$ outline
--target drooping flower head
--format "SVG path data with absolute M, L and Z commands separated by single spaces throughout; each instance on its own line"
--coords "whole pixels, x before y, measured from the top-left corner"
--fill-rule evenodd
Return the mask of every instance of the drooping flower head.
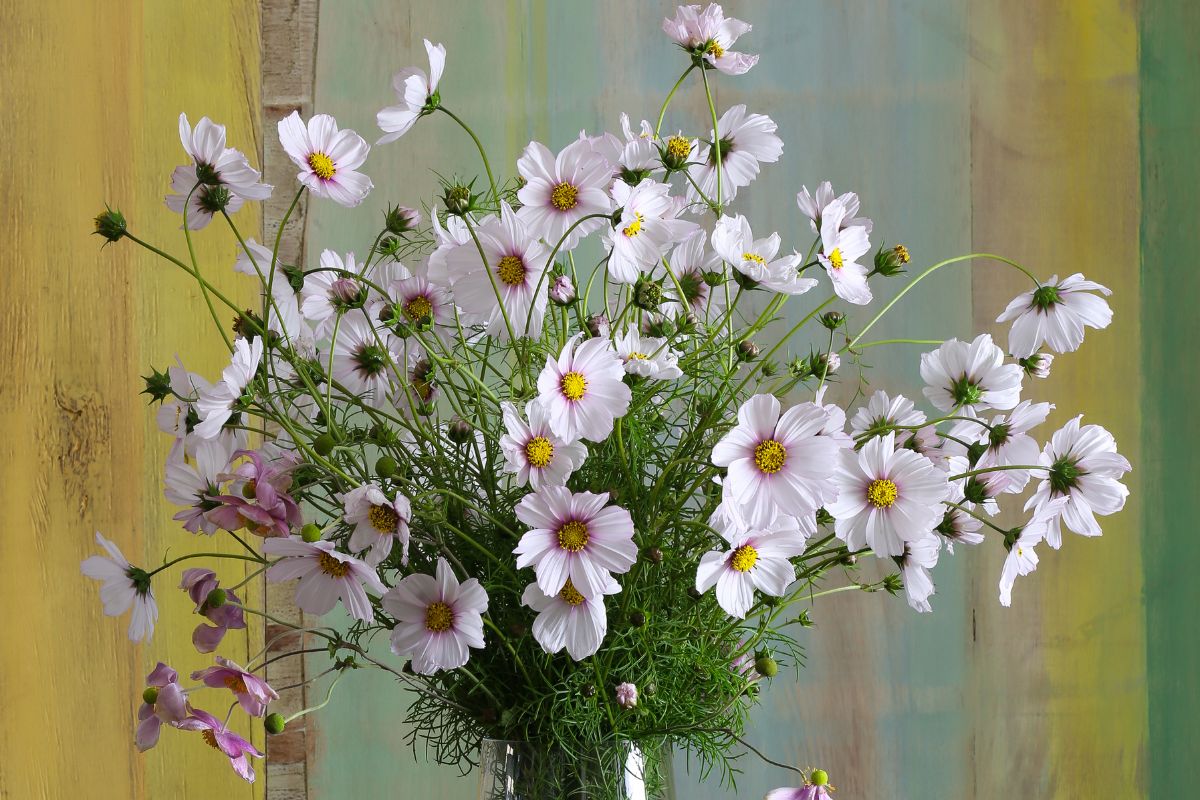
M 206 390 L 201 390 L 195 406 L 201 420 L 193 429 L 196 435 L 204 439 L 212 439 L 218 436 L 224 426 L 233 415 L 235 406 L 239 404 L 245 391 L 257 373 L 263 354 L 263 337 L 256 336 L 252 341 L 244 338 L 236 339 L 230 364 L 223 370 L 221 380 Z
M 1105 329 L 1112 321 L 1112 310 L 1102 296 L 1111 295 L 1111 290 L 1101 284 L 1085 279 L 1081 273 L 1074 273 L 1060 282 L 1055 274 L 1044 284 L 1015 298 L 998 318 L 997 322 L 1013 321 L 1009 338 L 1009 353 L 1017 358 L 1026 358 L 1033 355 L 1044 343 L 1055 352 L 1060 354 L 1077 350 L 1083 340 L 1085 327 Z
M 671 40 L 694 56 L 698 56 L 714 68 L 727 75 L 740 75 L 745 73 L 758 62 L 759 55 L 734 52 L 730 50 L 739 37 L 752 29 L 751 25 L 735 18 L 725 18 L 721 5 L 713 3 L 701 10 L 699 5 L 682 5 L 677 7 L 675 17 L 663 19 L 662 29 Z
M 995 415 L 987 424 L 966 420 L 958 421 L 949 431 L 950 437 L 943 446 L 950 453 L 966 455 L 966 448 L 958 443 L 963 441 L 984 446 L 975 464 L 976 469 L 1037 464 L 1041 446 L 1027 432 L 1045 421 L 1054 405 L 1049 403 L 1036 403 L 1026 400 L 1014 407 L 1010 413 Z M 1024 489 L 1030 477 L 1029 470 L 1006 470 L 1007 485 L 1004 490 L 1015 493 Z
M 333 378 L 347 390 L 364 402 L 377 408 L 386 405 L 392 393 L 397 371 L 402 360 L 401 356 L 389 348 L 388 340 L 379 335 L 365 315 L 355 314 L 344 319 L 339 326 L 332 348 L 333 362 Z M 325 351 L 324 358 L 328 358 L 328 348 L 320 348 Z
M 232 453 L 220 445 L 229 446 L 229 440 L 219 438 L 212 441 L 219 446 L 203 448 L 198 451 L 195 465 L 187 459 L 182 441 L 176 441 L 167 457 L 164 484 L 164 495 L 169 502 L 185 508 L 175 514 L 173 519 L 182 522 L 184 529 L 194 533 L 214 534 L 220 526 L 206 517 L 206 512 L 216 508 L 220 503 L 209 498 L 221 494 L 222 476 Z
M 138 751 L 143 752 L 155 746 L 159 740 L 162 724 L 176 726 L 187 717 L 185 694 L 179 685 L 177 672 L 163 662 L 159 662 L 147 677 L 146 684 L 149 690 L 143 693 L 143 702 L 139 707 L 137 714 L 139 722 L 135 734 L 135 741 Z
M 634 564 L 637 555 L 632 518 L 626 509 L 608 505 L 609 494 L 573 493 L 564 487 L 545 485 L 522 499 L 515 509 L 517 519 L 532 529 L 522 536 L 515 549 L 518 568 L 534 567 L 538 586 L 548 596 L 558 595 L 569 579 L 577 591 L 586 597 L 594 597 L 604 592 L 612 573 L 623 574 Z
M 556 158 L 545 145 L 535 141 L 529 143 L 518 162 L 519 175 L 527 181 L 517 194 L 522 206 L 518 213 L 521 220 L 537 238 L 541 238 L 553 248 L 573 225 L 580 223 L 563 241 L 561 251 L 571 250 L 585 235 L 605 224 L 602 219 L 581 220 L 590 214 L 608 214 L 611 210 L 611 201 L 607 193 L 612 174 L 612 165 L 603 157 L 594 151 L 586 140 L 577 140 L 563 149 Z
M 566 442 L 550 428 L 547 409 L 535 400 L 526 405 L 527 422 L 522 418 L 514 405 L 506 401 L 501 406 L 506 431 L 498 441 L 506 460 L 504 471 L 516 474 L 517 484 L 528 485 L 535 490 L 544 484 L 563 486 L 570 475 L 583 463 L 587 453 L 586 446 L 580 441 Z
M 920 372 L 927 386 L 922 390 L 929 402 L 942 411 L 949 411 L 955 408 L 973 411 L 1013 408 L 1019 402 L 1023 372 L 1019 365 L 1004 363 L 1003 352 L 994 344 L 990 334 L 981 334 L 969 343 L 954 339 L 947 340 L 935 351 L 922 354 Z
M 239 466 L 237 472 L 222 477 L 228 480 L 235 479 L 235 488 L 241 483 L 241 495 L 225 494 L 206 497 L 217 506 L 205 513 L 208 521 L 226 530 L 233 531 L 243 528 L 259 537 L 286 536 L 292 528 L 298 527 L 304 522 L 299 506 L 288 492 L 291 485 L 291 471 L 296 464 L 289 459 L 279 462 L 268 462 L 258 451 L 235 452 L 235 457 L 246 457 L 248 461 Z
M 781 242 L 779 233 L 772 233 L 769 237 L 755 240 L 748 221 L 742 214 L 735 217 L 723 216 L 715 225 L 712 235 L 712 249 L 738 271 L 752 281 L 778 292 L 793 295 L 803 294 L 817 284 L 817 280 L 800 277 L 798 271 L 802 258 L 798 253 L 777 258 Z
M 770 117 L 760 114 L 748 114 L 745 105 L 739 104 L 728 109 L 718 121 L 715 137 L 718 141 L 721 161 L 722 204 L 726 205 L 735 198 L 738 189 L 747 186 L 757 177 L 761 163 L 775 163 L 782 154 L 783 142 L 776 134 L 777 126 Z M 717 201 L 717 185 L 716 152 L 711 145 L 701 147 L 697 157 L 701 163 L 689 167 L 689 173 L 705 196 L 713 202 Z M 688 186 L 688 200 L 692 203 L 704 203 L 703 199 L 694 187 Z
M 604 597 L 620 592 L 620 585 L 610 576 L 600 592 L 590 597 L 585 597 L 569 579 L 557 594 L 547 595 L 536 582 L 529 584 L 523 592 L 521 603 L 537 613 L 532 629 L 533 636 L 545 652 L 553 654 L 565 648 L 572 659 L 579 661 L 597 652 L 606 634 L 607 620 Z
M 931 534 L 934 527 L 942 518 L 942 502 L 949 492 L 947 475 L 926 458 L 910 450 L 895 448 L 895 433 L 889 433 L 869 441 L 858 451 L 844 450 L 833 477 L 838 489 L 837 500 L 825 506 L 835 520 L 835 533 L 852 552 L 868 547 L 880 558 L 903 555 L 906 543 L 914 542 Z
M 194 612 L 206 618 L 210 624 L 201 623 L 193 630 L 192 641 L 199 653 L 212 653 L 219 645 L 228 630 L 239 630 L 247 628 L 242 607 L 242 600 L 233 589 L 223 589 L 224 602 L 214 606 L 209 600 L 210 594 L 220 586 L 214 571 L 204 568 L 189 568 L 182 573 L 180 588 L 186 591 L 195 606 Z
M 887 432 L 898 426 L 903 427 L 920 425 L 926 421 L 925 414 L 915 409 L 913 402 L 902 395 L 891 397 L 886 391 L 878 390 L 871 396 L 866 405 L 858 409 L 850 423 L 852 433 L 856 438 L 866 434 L 879 435 Z
M 367 564 L 375 568 L 389 555 L 397 541 L 401 546 L 401 559 L 403 564 L 407 564 L 410 535 L 409 524 L 412 514 L 410 500 L 399 492 L 390 500 L 375 483 L 366 483 L 340 496 L 344 510 L 344 518 L 347 524 L 354 526 L 349 542 L 349 549 L 353 552 L 370 551 L 363 557 Z
M 470 648 L 484 648 L 482 615 L 488 608 L 488 596 L 476 578 L 470 578 L 460 583 L 444 558 L 439 558 L 435 575 L 409 574 L 385 594 L 381 602 L 384 609 L 398 621 L 391 634 L 391 649 L 397 655 L 410 658 L 413 672 L 429 676 L 439 671 L 457 669 L 468 662 Z
M 178 725 L 180 729 L 199 732 L 204 742 L 225 755 L 236 773 L 245 780 L 252 783 L 255 779 L 255 772 L 248 757 L 260 758 L 264 755 L 247 740 L 227 728 L 223 722 L 211 714 L 200 709 L 191 708 L 189 716 Z
M 1039 560 L 1035 547 L 1050 535 L 1050 526 L 1063 512 L 1069 500 L 1065 497 L 1056 497 L 1038 506 L 1029 522 L 1006 537 L 1005 546 L 1008 551 L 999 582 L 999 598 L 1002 605 L 1008 607 L 1011 603 L 1011 592 L 1017 577 L 1025 576 L 1036 570 Z
M 367 287 L 357 278 L 365 268 L 367 262 L 358 262 L 353 253 L 346 253 L 344 257 L 332 250 L 326 249 L 320 254 L 319 269 L 311 271 L 305 275 L 301 295 L 300 311 L 304 318 L 313 323 L 315 337 L 325 337 L 330 335 L 337 318 L 352 309 L 363 307 L 368 297 Z
M 871 219 L 857 216 L 860 209 L 860 201 L 856 193 L 852 192 L 835 195 L 830 181 L 823 181 L 818 186 L 815 196 L 808 191 L 807 186 L 802 186 L 802 191 L 797 194 L 797 204 L 802 214 L 810 220 L 810 226 L 814 234 L 820 235 L 824 211 L 836 200 L 840 203 L 845 212 L 840 221 L 840 228 L 861 227 L 869 235 L 874 227 Z
M 226 147 L 226 131 L 224 126 L 214 123 L 207 117 L 202 117 L 193 130 L 185 113 L 181 113 L 179 119 L 179 132 L 182 145 L 193 163 L 179 167 L 173 172 L 171 184 L 174 193 L 166 197 L 166 204 L 172 211 L 182 214 L 186 203 L 188 207 L 187 226 L 194 231 L 207 225 L 214 215 L 222 210 L 232 214 L 247 200 L 258 201 L 265 200 L 271 195 L 273 187 L 260 182 L 261 174 L 251 167 L 246 157 L 238 150 Z
M 85 576 L 102 582 L 100 594 L 105 616 L 119 616 L 132 607 L 133 611 L 128 631 L 129 638 L 136 643 L 151 638 L 158 615 L 157 607 L 150 583 L 150 576 L 146 571 L 131 565 L 114 543 L 104 537 L 97 531 L 95 535 L 96 542 L 107 552 L 108 556 L 91 556 L 82 562 L 81 571 Z
M 626 414 L 632 395 L 624 381 L 625 367 L 606 338 L 592 338 L 580 343 L 581 333 L 568 340 L 557 360 L 549 357 L 537 380 L 538 402 L 546 411 L 551 429 L 565 441 L 575 441 L 581 438 L 596 442 L 603 441 L 611 433 L 615 419 Z
M 381 596 L 387 590 L 374 570 L 359 559 L 337 551 L 332 541 L 306 542 L 296 536 L 264 540 L 262 547 L 264 554 L 281 557 L 267 571 L 266 576 L 269 581 L 276 582 L 299 578 L 295 598 L 296 605 L 308 613 L 319 615 L 327 614 L 340 599 L 352 618 L 367 622 L 374 620 L 374 613 L 364 585 Z
M 377 113 L 377 125 L 385 134 L 377 140 L 377 144 L 384 144 L 396 140 L 408 132 L 420 117 L 433 111 L 440 101 L 438 87 L 445 67 L 446 49 L 442 44 L 433 45 L 427 38 L 423 43 L 427 52 L 430 68 L 429 74 L 418 67 L 408 67 L 393 75 L 392 85 L 399 102 L 395 105 L 384 108 Z
M 231 660 L 217 656 L 215 666 L 192 672 L 191 679 L 213 688 L 227 688 L 233 693 L 242 709 L 252 716 L 260 717 L 265 714 L 268 703 L 279 698 L 278 695 L 265 680 L 246 670 Z
M 738 410 L 738 423 L 712 450 L 713 465 L 729 469 L 724 486 L 751 525 L 766 525 L 778 514 L 801 516 L 810 514 L 835 495 L 828 468 L 835 461 L 839 446 L 831 437 L 822 434 L 829 419 L 823 409 L 810 403 L 797 405 L 782 413 L 779 400 L 772 395 L 758 394 L 746 401 Z
M 316 114 L 305 125 L 297 111 L 278 122 L 279 137 L 283 148 L 300 169 L 297 179 L 315 195 L 331 199 L 344 207 L 354 207 L 360 204 L 373 187 L 371 180 L 357 169 L 365 160 L 371 147 L 353 130 L 340 130 L 332 115 Z

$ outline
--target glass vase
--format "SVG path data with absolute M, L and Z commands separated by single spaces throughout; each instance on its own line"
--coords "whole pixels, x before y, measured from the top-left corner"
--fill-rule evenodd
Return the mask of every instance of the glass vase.
M 674 800 L 669 787 L 670 765 L 665 753 L 650 757 L 635 743 L 620 742 L 608 747 L 597 747 L 596 752 L 583 757 L 569 755 L 553 747 L 536 746 L 526 742 L 484 739 L 480 750 L 478 800 Z

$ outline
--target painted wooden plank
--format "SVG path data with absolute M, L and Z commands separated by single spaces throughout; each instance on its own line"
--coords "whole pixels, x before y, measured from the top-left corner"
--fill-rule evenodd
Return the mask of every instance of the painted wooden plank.
M 168 444 L 138 392 L 149 364 L 165 368 L 181 352 L 193 368 L 214 375 L 227 358 L 191 279 L 125 241 L 101 251 L 88 220 L 109 200 L 124 211 L 134 231 L 178 254 L 185 251 L 177 218 L 162 205 L 171 169 L 185 160 L 177 138 L 177 114 L 185 110 L 194 121 L 206 114 L 228 125 L 231 142 L 248 152 L 257 151 L 259 49 L 257 9 L 248 3 L 79 2 L 68 4 L 19 2 L 0 5 L 1 131 L 15 168 L 0 173 L 6 212 L 0 222 L 7 254 L 0 278 L 6 309 L 0 317 L 0 427 L 0 495 L 7 513 L 0 558 L 8 566 L 0 595 L 11 620 L 0 655 L 0 798 L 262 797 L 234 775 L 225 758 L 193 736 L 167 732 L 156 750 L 140 756 L 133 747 L 134 714 L 145 675 L 160 658 L 186 673 L 212 662 L 189 644 L 195 619 L 173 569 L 154 585 L 164 622 L 149 645 L 132 646 L 125 636 L 126 621 L 103 618 L 95 584 L 79 575 L 79 562 L 95 551 L 91 532 L 100 528 L 136 563 L 154 565 L 165 555 L 203 549 L 170 518 L 174 510 L 162 499 L 160 477 Z M 232 273 L 233 239 L 214 228 L 197 237 L 197 256 L 218 287 L 250 297 Z M 254 625 L 246 634 L 228 636 L 225 653 L 242 661 L 259 631 Z M 248 232 L 256 232 L 258 220 L 252 208 L 237 217 Z M 222 571 L 234 583 L 243 573 L 240 568 Z
M 972 144 L 973 249 L 1007 254 L 1044 276 L 1081 271 L 1113 289 L 1114 325 L 1107 330 L 1089 334 L 1080 352 L 1056 359 L 1051 379 L 1031 384 L 1026 395 L 1058 403 L 1041 438 L 1079 412 L 1112 431 L 1134 466 L 1130 506 L 1124 513 L 1104 520 L 1105 538 L 1091 541 L 1070 534 L 1061 551 L 1044 554 L 1036 579 L 1024 582 L 1011 610 L 995 605 L 995 580 L 1003 556 L 994 549 L 977 562 L 974 598 L 977 625 L 975 698 L 981 723 L 975 741 L 976 786 L 981 797 L 996 785 L 1035 797 L 1142 796 L 1147 727 L 1139 508 L 1144 501 L 1139 440 L 1138 392 L 1120 364 L 1136 363 L 1139 350 L 1138 222 L 1139 218 L 1137 36 L 1135 9 L 1123 1 L 1082 1 L 1058 4 L 975 3 L 972 7 L 973 97 Z M 974 300 L 977 326 L 984 328 L 1029 281 L 1013 271 L 982 264 L 975 269 Z
M 1200 632 L 1194 615 L 1200 606 L 1200 584 L 1194 578 L 1200 568 L 1200 540 L 1196 538 L 1194 516 L 1196 445 L 1200 440 L 1200 422 L 1194 410 L 1200 382 L 1194 343 L 1200 340 L 1200 317 L 1194 312 L 1200 293 L 1200 277 L 1188 259 L 1200 218 L 1200 162 L 1194 148 L 1200 136 L 1200 109 L 1195 38 L 1200 26 L 1200 6 L 1186 0 L 1149 0 L 1141 4 L 1140 75 L 1142 172 L 1141 307 L 1142 349 L 1137 364 L 1141 376 L 1142 442 L 1142 485 L 1148 493 L 1141 502 L 1145 577 L 1149 734 L 1142 771 L 1152 798 L 1186 797 L 1200 784 L 1200 759 L 1196 758 L 1195 722 L 1200 716 Z

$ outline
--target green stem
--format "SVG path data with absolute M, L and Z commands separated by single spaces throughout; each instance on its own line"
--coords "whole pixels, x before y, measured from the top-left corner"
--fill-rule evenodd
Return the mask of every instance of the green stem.
M 470 137 L 473 141 L 481 157 L 488 177 L 493 199 L 499 212 L 500 199 L 496 184 L 485 149 L 477 136 L 471 128 L 459 117 L 444 106 L 438 104 L 437 108 L 446 114 L 459 124 Z
M 182 561 L 197 558 L 218 558 L 251 561 L 260 564 L 265 564 L 267 560 L 261 557 L 244 556 L 246 555 L 208 552 L 190 554 L 178 557 L 167 562 L 146 574 L 150 577 Z
M 659 136 L 668 106 L 676 92 L 690 73 L 696 67 L 693 62 L 681 75 L 665 98 L 659 113 L 655 129 L 655 137 Z

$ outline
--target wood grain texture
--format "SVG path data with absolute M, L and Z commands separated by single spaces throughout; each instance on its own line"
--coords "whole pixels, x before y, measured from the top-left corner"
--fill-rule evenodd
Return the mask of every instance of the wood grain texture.
M 0 558 L 7 566 L 0 601 L 10 616 L 0 653 L 0 797 L 15 800 L 55 800 L 62 798 L 262 797 L 261 789 L 237 779 L 225 759 L 193 734 L 165 731 L 158 749 L 139 756 L 133 745 L 134 716 L 145 676 L 161 658 L 185 674 L 212 662 L 189 643 L 196 621 L 173 568 L 154 581 L 162 622 L 151 643 L 134 647 L 125 636 L 129 618 L 103 618 L 96 583 L 79 575 L 79 562 L 96 551 L 92 531 L 100 529 L 135 563 L 152 566 L 165 557 L 221 545 L 197 541 L 169 519 L 174 511 L 162 498 L 161 476 L 168 445 L 139 392 L 150 363 L 162 369 L 182 353 L 192 368 L 213 376 L 228 359 L 191 278 L 125 241 L 102 250 L 89 220 L 109 201 L 125 213 L 133 231 L 177 254 L 186 253 L 177 218 L 161 204 L 174 166 L 186 161 L 177 137 L 177 114 L 186 110 L 193 122 L 206 114 L 227 125 L 231 143 L 249 153 L 258 151 L 258 10 L 250 3 L 81 2 L 6 2 L 0 5 L 0 109 L 0 131 L 11 157 L 0 175 L 5 200 L 0 222 L 6 252 L 0 282 L 5 308 L 0 315 L 0 498 L 6 511 Z M 197 256 L 217 285 L 238 295 L 232 238 L 214 228 L 197 236 Z M 260 631 L 255 627 L 228 636 L 222 652 L 242 662 Z M 259 219 L 248 209 L 237 217 L 248 231 L 256 231 Z M 228 583 L 244 575 L 241 567 L 221 571 Z

